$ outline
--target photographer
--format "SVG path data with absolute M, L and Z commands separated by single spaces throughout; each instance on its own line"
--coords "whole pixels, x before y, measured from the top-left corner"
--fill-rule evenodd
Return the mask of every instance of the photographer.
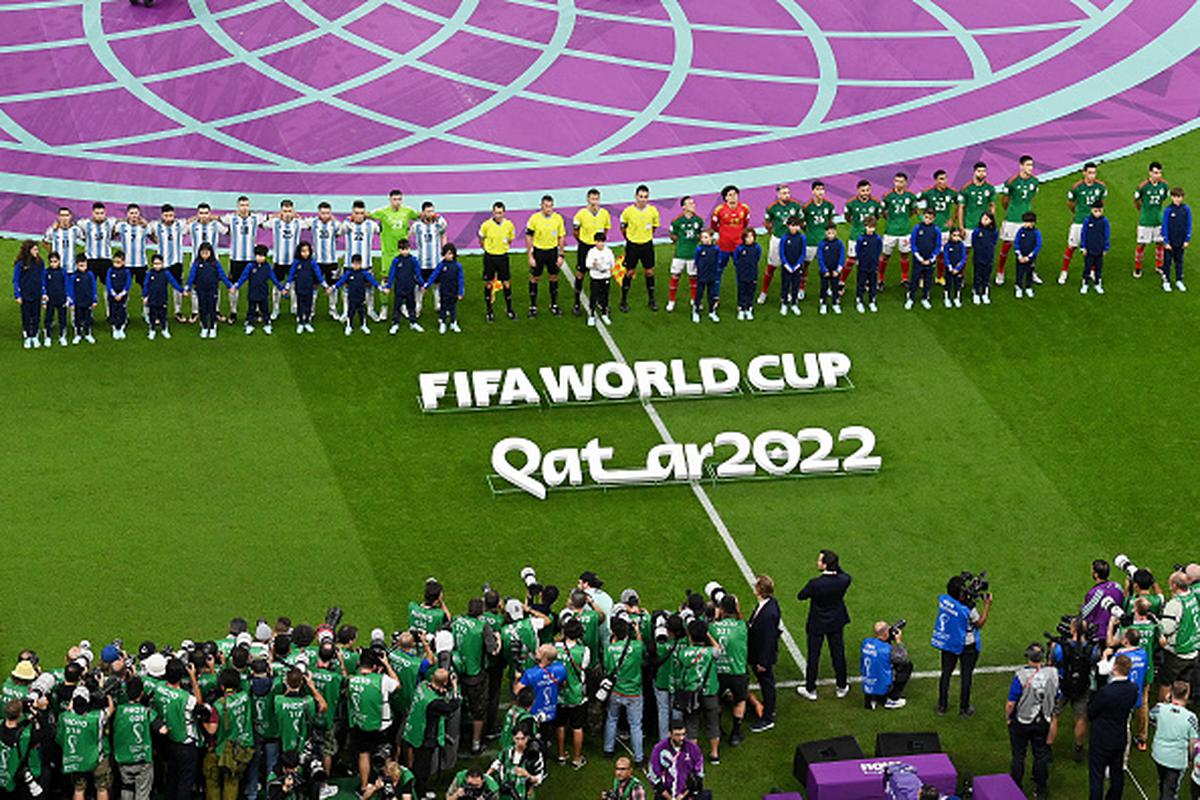
M 621 756 L 616 761 L 614 769 L 614 776 L 612 788 L 601 793 L 601 800 L 646 800 L 645 788 L 640 780 L 633 773 L 633 763 L 627 756 Z
M 482 742 L 484 725 L 488 704 L 488 693 L 487 676 L 484 670 L 485 641 L 498 641 L 497 634 L 483 617 L 484 605 L 482 598 L 473 598 L 468 601 L 467 614 L 453 619 L 451 627 L 454 637 L 454 668 L 459 677 L 460 685 L 471 721 L 472 737 L 470 755 L 479 755 L 483 748 Z
M 1100 649 L 1088 635 L 1088 626 L 1079 616 L 1069 617 L 1067 635 L 1063 637 L 1060 623 L 1059 636 L 1050 653 L 1050 662 L 1057 667 L 1060 684 L 1060 693 L 1051 725 L 1048 739 L 1051 745 L 1056 740 L 1061 715 L 1066 707 L 1071 707 L 1074 723 L 1074 761 L 1082 762 L 1084 754 L 1084 743 L 1087 733 L 1087 703 L 1095 687 L 1094 674 L 1101 655 Z
M 975 714 L 971 701 L 971 688 L 973 673 L 979 657 L 980 631 L 987 621 L 993 601 L 991 593 L 984 594 L 982 612 L 976 606 L 976 599 L 964 575 L 960 574 L 952 577 L 947 583 L 946 592 L 938 598 L 938 612 L 931 643 L 934 648 L 941 651 L 941 669 L 937 708 L 939 716 L 947 713 L 951 677 L 956 666 L 961 666 L 960 715 L 965 718 Z
M 709 634 L 705 620 L 693 618 L 687 625 L 689 643 L 677 650 L 673 660 L 673 684 L 672 707 L 674 713 L 682 716 L 688 737 L 697 743 L 702 731 L 708 740 L 710 762 L 715 765 L 720 763 L 719 749 L 720 739 L 718 683 L 714 664 L 721 651 Z
M 220 698 L 213 703 L 216 719 L 206 724 L 206 732 L 216 740 L 203 761 L 209 797 L 236 800 L 242 777 L 254 756 L 254 731 L 251 698 L 236 668 L 227 668 L 219 675 Z M 122 766 L 123 779 L 125 774 Z
M 166 685 L 159 685 L 155 690 L 154 696 L 167 729 L 168 755 L 168 769 L 167 778 L 168 796 L 174 800 L 190 800 L 195 786 L 200 752 L 199 747 L 200 737 L 195 724 L 197 707 L 204 705 L 195 675 L 195 668 L 189 664 L 186 668 L 179 658 L 169 658 L 165 668 Z M 185 675 L 192 678 L 192 693 L 185 691 L 180 687 Z
M 742 729 L 749 689 L 747 654 L 748 629 L 746 623 L 741 619 L 740 608 L 737 597 L 729 592 L 721 596 L 717 607 L 716 618 L 710 626 L 714 639 L 720 647 L 720 653 L 716 661 L 719 697 L 728 693 L 732 701 L 732 727 L 729 740 L 730 747 L 738 747 L 744 740 Z
M 1097 559 L 1092 562 L 1092 573 L 1093 585 L 1086 594 L 1079 613 L 1085 622 L 1092 626 L 1093 640 L 1103 644 L 1109 627 L 1109 621 L 1112 614 L 1119 613 L 1124 603 L 1124 593 L 1117 583 L 1109 579 L 1110 571 L 1110 564 L 1105 559 Z
M 1176 571 L 1170 576 L 1169 585 L 1171 596 L 1164 605 L 1161 620 L 1161 629 L 1165 639 L 1163 665 L 1159 674 L 1160 700 L 1167 701 L 1170 685 L 1179 680 L 1192 685 L 1197 683 L 1196 672 L 1200 647 L 1200 588 L 1191 589 L 1186 573 Z
M 542 752 L 533 734 L 533 726 L 530 720 L 521 723 L 514 732 L 512 745 L 501 752 L 488 770 L 488 774 L 495 776 L 500 786 L 500 800 L 532 800 L 545 777 L 545 766 Z
M 658 741 L 665 740 L 669 735 L 669 723 L 672 712 L 671 707 L 671 688 L 673 664 L 673 658 L 677 650 L 687 643 L 687 633 L 681 616 L 677 613 L 669 615 L 665 612 L 658 612 L 659 618 L 656 622 L 654 652 L 654 675 L 653 688 L 657 713 Z
M 97 698 L 102 702 L 97 706 L 93 705 L 90 690 L 84 686 L 74 688 L 70 707 L 60 715 L 57 724 L 57 739 L 62 752 L 62 773 L 74 782 L 74 800 L 83 800 L 90 784 L 94 786 L 96 800 L 108 800 L 112 782 L 112 770 L 105 748 L 106 740 L 105 727 L 115 707 L 111 697 Z
M 704 757 L 698 745 L 687 738 L 687 728 L 677 717 L 672 723 L 669 737 L 659 742 L 651 752 L 649 767 L 655 784 L 655 800 L 698 800 L 711 797 L 711 793 L 703 789 Z
M 423 795 L 433 771 L 434 756 L 446 743 L 446 719 L 454 714 L 459 708 L 461 701 L 457 696 L 457 680 L 452 671 L 438 667 L 431 676 L 417 687 L 402 735 L 403 742 L 413 749 L 412 767 L 416 780 L 416 794 Z
M 311 737 L 316 719 L 328 710 L 327 702 L 315 685 L 306 667 L 302 665 L 287 671 L 284 682 L 285 693 L 274 698 L 274 713 L 279 726 L 281 751 L 296 751 L 301 757 L 301 766 L 307 771 L 306 776 L 319 792 L 325 781 L 323 765 L 313 770 L 313 760 L 321 764 L 318 750 L 313 745 Z
M 254 734 L 254 754 L 246 769 L 245 790 L 248 800 L 257 800 L 264 778 L 274 772 L 280 754 L 279 725 L 275 712 L 274 697 L 281 689 L 282 680 L 272 677 L 270 664 L 260 655 L 250 662 L 251 675 L 249 685 Z M 248 657 L 252 651 L 239 646 L 234 649 L 231 660 L 237 663 L 243 658 L 242 652 Z M 265 622 L 260 622 L 259 629 L 266 628 Z
M 638 638 L 639 632 L 624 614 L 614 615 L 610 620 L 611 639 L 604 650 L 604 664 L 606 672 L 601 688 L 608 687 L 608 705 L 604 735 L 603 750 L 606 757 L 613 756 L 619 718 L 623 708 L 629 725 L 631 744 L 636 762 L 642 762 L 644 756 L 643 725 L 642 667 L 645 656 L 643 643 Z
M 505 615 L 508 622 L 501 631 L 501 637 L 513 674 L 518 675 L 534 665 L 540 640 L 540 631 L 550 622 L 546 616 L 532 609 L 528 604 L 511 597 L 505 604 Z
M 297 753 L 293 751 L 284 751 L 279 757 L 276 763 L 276 771 L 269 773 L 267 781 L 267 800 L 316 800 L 316 796 L 310 789 L 306 792 L 306 788 L 299 770 L 300 761 Z
M 591 605 L 601 616 L 602 621 L 610 618 L 614 602 L 612 598 L 603 588 L 604 583 L 592 570 L 581 573 L 577 588 L 587 594 Z M 609 630 L 608 625 L 602 623 L 600 627 L 600 646 L 604 647 L 608 642 L 608 636 Z
M 37 798 L 43 794 L 43 789 L 39 781 L 42 771 L 44 745 L 53 739 L 53 730 L 48 719 L 49 700 L 44 694 L 27 700 L 9 700 L 4 707 L 4 720 L 0 728 L 0 796 L 13 800 L 20 798 Z
M 490 774 L 486 774 L 476 767 L 458 771 L 449 787 L 446 796 L 446 800 L 497 800 L 499 792 L 499 784 Z
M 377 795 L 386 800 L 413 800 L 415 796 L 415 778 L 413 773 L 394 759 L 388 758 L 384 763 L 380 775 L 370 784 L 359 800 L 369 800 Z
M 1033 642 L 1025 651 L 1027 665 L 1017 670 L 1009 689 L 1005 718 L 1008 726 L 1011 750 L 1011 776 L 1018 787 L 1022 784 L 1027 747 L 1032 753 L 1034 761 L 1032 769 L 1036 800 L 1042 800 L 1046 797 L 1051 751 L 1048 739 L 1050 724 L 1055 712 L 1055 700 L 1059 685 L 1057 673 L 1052 669 L 1045 669 L 1046 653 L 1041 643 Z
M 573 767 L 580 770 L 588 761 L 582 753 L 586 715 L 586 674 L 590 664 L 590 654 L 583 641 L 584 627 L 578 618 L 568 616 L 562 626 L 563 639 L 555 645 L 558 652 L 558 661 L 566 668 L 566 679 L 562 686 L 555 722 L 559 764 L 567 764 L 566 733 L 570 729 L 572 740 Z
M 761 688 L 762 698 L 760 703 L 755 694 L 751 692 L 749 700 L 754 707 L 759 718 L 749 726 L 752 732 L 764 732 L 774 727 L 777 696 L 774 668 L 778 657 L 778 645 L 782 628 L 780 607 L 774 596 L 775 588 L 773 580 L 768 575 L 760 575 L 756 578 L 754 590 L 757 604 L 748 625 L 748 662 Z
M 570 593 L 568 600 L 568 607 L 561 613 L 560 622 L 565 623 L 569 615 L 579 620 L 583 627 L 583 642 L 587 648 L 589 665 L 586 671 L 585 694 L 587 701 L 587 708 L 585 712 L 585 721 L 596 733 L 602 729 L 605 710 L 603 704 L 595 700 L 594 694 L 604 674 L 603 653 L 601 646 L 601 631 L 606 629 L 606 612 L 600 611 L 589 593 L 578 587 Z
M 567 677 L 566 667 L 557 661 L 557 650 L 553 644 L 543 644 L 537 648 L 537 663 L 520 674 L 514 683 L 513 690 L 514 696 L 524 687 L 529 687 L 534 691 L 535 699 L 531 712 L 540 728 L 556 719 L 558 708 L 559 692 Z
M 902 623 L 892 626 L 881 620 L 874 624 L 874 636 L 863 640 L 860 653 L 860 661 L 865 707 L 873 711 L 880 703 L 887 709 L 901 709 L 907 704 L 902 695 L 914 668 L 902 642 Z
M 451 615 L 444 599 L 443 587 L 437 579 L 430 578 L 425 582 L 423 600 L 420 604 L 412 600 L 408 606 L 408 630 L 413 631 L 420 631 L 431 635 L 449 624 Z
M 360 791 L 365 792 L 370 780 L 370 756 L 391 742 L 393 718 L 390 699 L 392 694 L 398 690 L 400 683 L 388 660 L 373 648 L 363 651 L 358 661 L 358 673 L 348 677 L 346 682 L 347 706 L 347 719 L 349 730 L 349 747 L 356 756 L 360 783 Z
M 836 696 L 843 699 L 849 692 L 849 686 L 844 641 L 844 629 L 850 620 L 844 597 L 852 581 L 851 576 L 841 569 L 837 554 L 825 548 L 818 555 L 817 565 L 820 575 L 810 580 L 796 596 L 799 601 L 811 600 L 806 625 L 808 659 L 804 685 L 797 687 L 797 693 L 809 700 L 817 700 L 816 690 L 821 649 L 824 643 L 828 643 L 836 681 Z
M 121 794 L 122 800 L 150 800 L 154 779 L 152 743 L 152 732 L 160 727 L 156 712 L 149 707 L 142 679 L 133 675 L 125 681 L 123 694 L 125 699 L 114 708 L 111 729 L 113 756 L 124 789 Z M 236 783 L 233 791 L 236 796 Z
M 500 606 L 500 594 L 486 584 L 483 593 L 484 608 L 482 618 L 497 636 L 497 652 L 488 651 L 485 655 L 484 666 L 487 677 L 487 701 L 484 730 L 486 739 L 493 739 L 499 735 L 499 706 L 502 693 L 503 678 L 507 662 L 507 655 L 504 650 L 501 633 L 505 623 L 505 618 Z
M 343 689 L 347 675 L 334 642 L 332 632 L 324 628 L 318 635 L 317 662 L 309 672 L 313 681 L 327 702 L 327 707 L 324 713 L 318 716 L 313 737 L 319 739 L 319 754 L 322 759 L 325 773 L 331 773 L 334 758 L 338 752 L 339 726 L 344 717 L 341 700 Z

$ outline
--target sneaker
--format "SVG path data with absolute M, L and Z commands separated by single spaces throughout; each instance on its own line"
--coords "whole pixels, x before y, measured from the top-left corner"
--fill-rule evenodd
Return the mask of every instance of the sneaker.
M 963 306 L 961 297 L 956 297 L 954 300 L 954 306 L 957 308 L 962 308 Z
M 819 307 L 819 315 L 825 315 L 828 313 L 828 309 L 826 305 L 822 303 Z
M 1133 271 L 1133 277 L 1136 279 L 1140 279 L 1143 273 L 1142 268 L 1136 266 Z
M 1088 291 L 1088 284 L 1086 280 L 1081 284 L 1080 291 L 1080 295 L 1086 295 Z
M 1082 763 L 1084 759 L 1084 748 L 1082 745 L 1074 744 L 1073 758 L 1074 762 L 1078 763 Z
M 75 335 L 72 340 L 72 345 L 76 345 L 80 344 L 81 340 L 82 337 L 79 335 Z
M 711 321 L 715 323 L 719 323 L 720 321 L 719 317 L 715 311 L 711 311 L 713 312 L 709 312 L 708 316 Z
M 836 687 L 836 694 L 837 698 L 841 699 L 845 697 L 850 693 L 850 689 L 849 685 L 842 687 Z
M 298 335 L 304 333 L 305 329 L 303 324 L 297 324 L 296 328 L 296 332 Z
M 1104 293 L 1104 289 L 1102 283 L 1097 282 L 1094 287 L 1096 294 L 1103 295 Z
M 707 760 L 707 763 L 712 766 L 716 766 L 720 765 L 720 758 L 719 754 L 715 755 L 710 755 Z
M 67 346 L 68 342 L 67 338 L 65 334 L 60 336 L 59 341 L 59 346 Z
M 344 329 L 344 335 L 349 337 L 352 333 L 352 327 L 348 324 L 347 324 Z
M 1032 275 L 1032 281 L 1034 285 L 1042 285 L 1043 281 L 1038 273 L 1034 272 Z
M 148 333 L 148 339 L 153 341 L 154 340 L 155 340 L 157 334 L 155 329 L 152 328 Z
M 95 344 L 96 340 L 93 335 L 90 333 L 84 336 L 84 340 L 89 344 Z
M 873 301 L 868 304 L 869 309 L 872 313 L 876 313 L 878 310 L 877 304 Z
M 326 784 L 321 787 L 319 793 L 319 800 L 326 800 L 338 794 L 338 787 L 331 784 Z
M 208 329 L 202 327 L 200 330 L 200 338 L 208 338 Z
M 805 299 L 806 295 L 806 290 L 802 288 L 798 290 L 797 296 L 797 300 L 801 301 Z
M 417 322 L 412 322 L 409 326 L 410 330 L 417 333 L 423 333 L 424 331 L 423 327 Z
M 161 332 L 162 337 L 169 340 L 171 338 L 171 334 L 167 328 L 164 328 Z
M 228 318 L 228 323 L 231 325 L 235 325 L 237 322 L 237 313 L 232 313 Z
M 747 320 L 752 320 L 754 319 L 753 310 L 754 309 L 750 308 L 746 310 L 746 316 Z
M 1019 287 L 1015 287 L 1014 291 L 1014 295 L 1016 299 L 1021 299 L 1025 296 L 1023 290 Z
M 856 311 L 861 314 L 865 313 L 865 309 L 864 305 L 860 300 L 856 304 Z
M 843 312 L 842 311 L 840 304 L 836 303 L 833 306 L 833 310 L 834 314 L 839 315 Z
M 986 293 L 981 296 L 981 300 L 982 304 L 986 305 L 990 305 L 990 293 Z
M 571 762 L 571 767 L 576 770 L 582 769 L 588 762 L 586 756 L 581 754 L 579 759 Z
M 904 306 L 905 310 L 911 310 L 913 306 L 913 299 L 906 299 Z
M 1185 284 L 1182 280 L 1176 280 L 1175 285 L 1176 289 L 1181 292 L 1186 292 L 1187 288 Z
M 753 733 L 765 732 L 775 727 L 775 724 L 773 720 L 759 720 L 749 724 L 749 730 Z
M 488 310 L 485 315 L 485 321 L 489 323 L 494 323 L 494 313 L 492 310 Z
M 1034 298 L 1034 291 L 1032 287 L 1031 287 L 1027 289 L 1026 288 L 1025 293 L 1027 298 Z M 1034 282 L 1037 283 L 1037 281 Z
M 605 326 L 611 325 L 611 317 L 606 313 L 601 314 L 601 321 Z
M 739 731 L 739 732 L 732 733 L 729 739 L 729 746 L 735 748 L 739 746 L 745 741 L 744 734 Z
M 305 323 L 304 328 L 305 332 L 311 334 L 316 333 L 311 323 Z
M 249 325 L 244 326 L 244 331 L 246 335 L 252 335 L 254 331 L 253 327 Z
M 968 707 L 960 710 L 960 717 L 965 719 L 973 717 L 975 714 L 975 708 L 972 706 L 968 706 Z
M 589 316 L 586 324 L 590 327 L 596 327 L 596 316 Z
M 531 306 L 526 313 L 529 318 L 534 318 L 537 314 L 537 310 L 536 306 Z
M 798 316 L 801 314 L 801 307 L 795 303 L 791 305 L 791 314 Z
M 665 307 L 665 311 L 668 313 L 673 312 L 675 305 L 675 300 L 669 300 Z
M 1057 281 L 1059 285 L 1066 285 L 1068 278 L 1068 271 L 1060 271 Z
M 788 306 L 786 305 L 782 305 L 781 304 L 780 311 L 781 316 L 786 316 L 788 313 Z
M 272 324 L 268 323 L 264 326 L 263 330 L 266 335 L 271 335 L 273 331 Z
M 658 305 L 655 299 L 651 298 L 648 302 L 648 306 L 649 310 L 654 311 L 658 311 Z
M 623 300 L 619 306 L 619 310 L 623 313 L 629 313 L 629 307 L 627 302 Z
M 218 331 L 216 325 L 209 330 L 209 337 L 207 338 L 213 339 L 217 338 Z
M 763 292 L 758 295 L 756 302 L 760 305 L 765 304 L 768 298 L 767 293 Z
M 450 329 L 452 332 L 457 334 L 462 332 L 461 328 L 457 322 L 452 322 L 450 325 Z
M 438 329 L 439 334 L 445 334 L 447 330 L 447 326 L 445 322 L 439 322 Z
M 1172 290 L 1172 284 L 1167 280 L 1162 281 L 1162 288 L 1164 292 L 1170 293 Z
M 23 349 L 32 349 L 33 346 L 32 343 L 33 340 L 29 337 L 25 337 L 23 341 Z
M 944 298 L 944 308 L 952 308 L 952 300 L 947 294 Z
M 506 313 L 508 320 L 514 321 L 518 318 L 514 310 L 509 309 Z
M 560 308 L 557 304 L 552 304 L 550 307 L 550 313 L 554 316 L 561 316 L 562 312 Z
M 932 303 L 927 299 L 923 299 L 919 302 L 921 302 L 921 306 L 927 311 L 932 309 Z
M 1003 286 L 1005 282 L 1005 276 L 1003 272 L 998 272 L 995 277 L 994 282 L 996 286 Z
M 582 315 L 583 311 L 580 302 L 576 301 L 572 307 L 572 314 L 577 317 Z M 489 317 L 492 315 L 489 311 Z
M 979 294 L 973 293 L 972 296 L 972 303 L 975 305 L 980 305 L 982 301 Z
M 816 701 L 818 698 L 817 692 L 809 690 L 804 686 L 802 685 L 796 687 L 797 694 L 810 701 Z
M 363 334 L 370 335 L 371 331 L 367 324 L 363 323 L 360 327 L 360 330 Z
M 693 311 L 691 315 L 692 322 L 697 324 L 701 321 L 699 311 Z
M 906 699 L 901 698 L 899 699 L 887 699 L 883 708 L 892 710 L 906 707 Z
M 939 716 L 944 716 L 947 712 L 947 707 L 939 705 L 935 709 L 935 713 Z

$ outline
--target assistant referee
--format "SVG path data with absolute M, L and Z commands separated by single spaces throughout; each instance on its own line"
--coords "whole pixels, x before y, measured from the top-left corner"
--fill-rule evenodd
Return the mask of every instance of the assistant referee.
M 621 230 L 627 242 L 624 255 L 625 274 L 622 283 L 622 297 L 620 308 L 622 312 L 629 312 L 627 300 L 634 273 L 639 263 L 643 267 L 648 297 L 649 308 L 653 311 L 657 310 L 654 292 L 654 274 L 655 256 L 653 244 L 654 231 L 660 224 L 658 208 L 649 204 L 649 187 L 640 184 L 635 190 L 635 203 L 625 208 L 620 217 Z
M 534 318 L 537 314 L 538 283 L 543 271 L 549 274 L 550 314 L 557 316 L 562 313 L 558 305 L 558 278 L 564 261 L 565 225 L 561 215 L 554 211 L 554 201 L 551 195 L 544 195 L 541 199 L 540 211 L 531 216 L 526 226 L 525 237 L 530 271 L 529 286 L 530 305 L 528 315 Z
M 596 233 L 607 232 L 611 227 L 611 218 L 608 210 L 600 206 L 600 191 L 594 188 L 587 191 L 587 205 L 576 212 L 573 219 L 573 229 L 575 238 L 578 244 L 576 269 L 575 270 L 574 303 L 572 311 L 575 316 L 582 315 L 581 296 L 584 275 L 587 271 L 586 263 L 588 253 L 594 244 Z
M 510 320 L 517 319 L 512 304 L 509 255 L 510 244 L 515 239 L 515 228 L 512 222 L 506 218 L 506 208 L 504 202 L 494 202 L 492 210 L 492 216 L 482 224 L 478 232 L 479 241 L 484 251 L 483 267 L 484 294 L 486 306 L 486 318 L 488 322 L 494 321 L 493 302 L 494 283 L 498 278 L 502 283 L 504 298 L 507 308 L 507 315 Z

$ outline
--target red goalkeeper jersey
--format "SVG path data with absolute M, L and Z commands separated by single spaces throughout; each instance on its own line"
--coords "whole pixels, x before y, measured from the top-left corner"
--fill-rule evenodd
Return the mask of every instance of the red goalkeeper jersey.
M 731 253 L 741 242 L 742 234 L 749 222 L 750 216 L 750 208 L 744 203 L 740 203 L 732 208 L 726 203 L 721 203 L 714 211 L 712 217 L 712 223 L 718 234 L 717 244 L 720 250 Z

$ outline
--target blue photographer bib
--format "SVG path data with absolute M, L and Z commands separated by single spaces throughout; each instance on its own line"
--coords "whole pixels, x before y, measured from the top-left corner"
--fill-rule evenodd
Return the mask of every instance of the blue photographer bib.
M 884 695 L 890 690 L 893 678 L 891 663 L 891 644 L 872 637 L 863 640 L 861 651 L 860 662 L 863 690 L 866 695 Z
M 938 611 L 931 642 L 933 648 L 960 655 L 964 648 L 969 625 L 970 608 L 946 594 L 942 594 L 938 601 Z

